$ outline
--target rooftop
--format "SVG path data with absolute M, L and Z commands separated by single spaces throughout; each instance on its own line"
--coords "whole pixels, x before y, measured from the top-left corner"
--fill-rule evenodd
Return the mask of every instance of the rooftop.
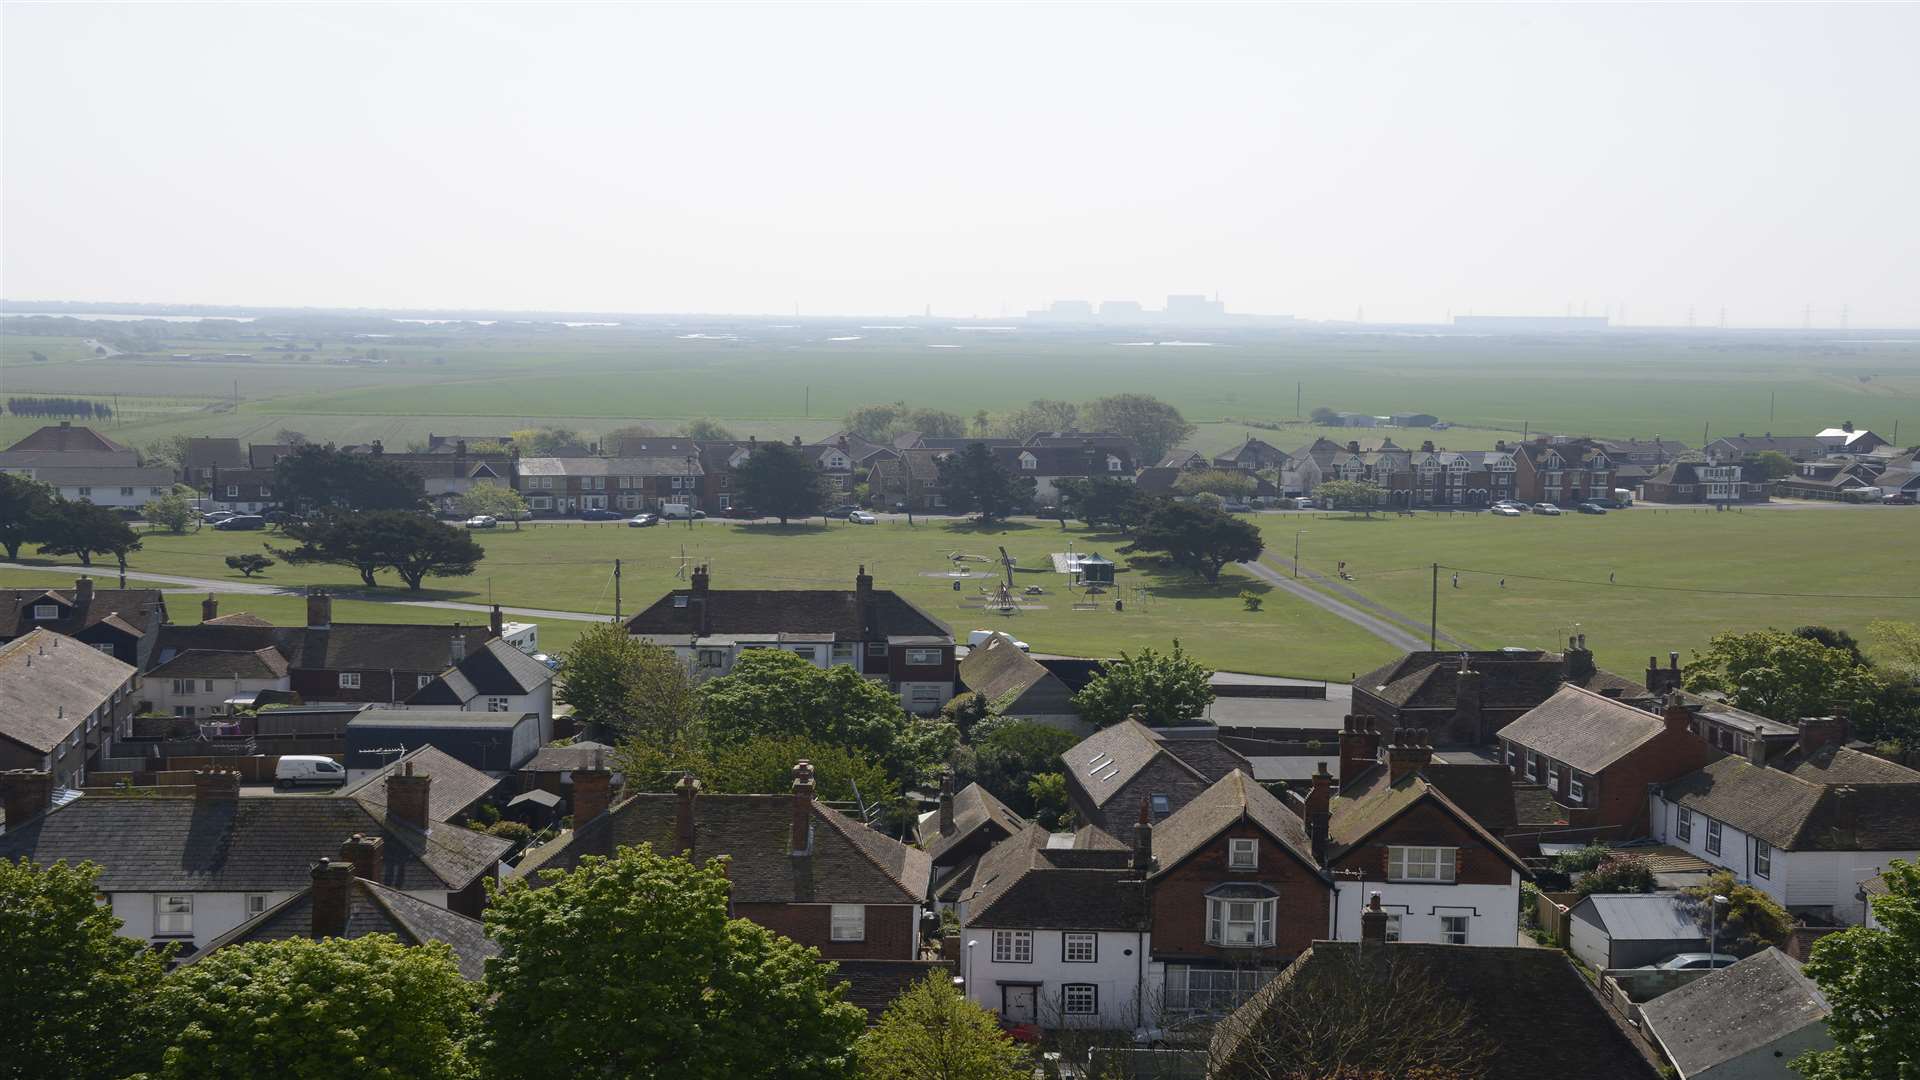
M 1814 982 L 1805 975 L 1798 963 L 1776 948 L 1768 948 L 1651 1000 L 1640 1007 L 1647 1027 L 1683 1077 L 1695 1076 L 1826 1019 L 1832 1008 Z
M 107 654 L 48 630 L 39 629 L 0 647 L 0 736 L 40 754 L 50 753 L 94 712 L 111 699 L 133 677 L 135 669 Z

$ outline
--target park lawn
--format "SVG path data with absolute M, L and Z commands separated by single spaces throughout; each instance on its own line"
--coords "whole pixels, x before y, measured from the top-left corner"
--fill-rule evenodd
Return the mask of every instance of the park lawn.
M 954 522 L 920 524 L 740 526 L 712 522 L 631 530 L 621 523 L 530 526 L 479 534 L 489 554 L 470 578 L 432 579 L 420 594 L 407 593 L 390 572 L 379 576 L 391 600 L 437 599 L 613 614 L 613 562 L 622 560 L 622 612 L 630 614 L 684 583 L 676 577 L 684 558 L 709 564 L 714 588 L 851 589 L 857 567 L 866 565 L 879 587 L 897 590 L 963 635 L 972 628 L 1004 628 L 1044 652 L 1101 657 L 1148 646 L 1165 650 L 1176 637 L 1201 660 L 1222 669 L 1341 680 L 1389 658 L 1392 650 L 1364 631 L 1230 567 L 1217 586 L 1147 567 L 1120 574 L 1121 613 L 1113 611 L 1111 593 L 1090 610 L 1075 610 L 1063 576 L 1051 572 L 1048 555 L 1068 545 L 1111 553 L 1122 539 L 1054 525 L 1017 523 L 984 533 Z M 130 570 L 241 582 L 244 578 L 224 566 L 224 556 L 280 543 L 274 535 L 202 531 L 185 535 L 147 534 Z M 968 578 L 957 593 L 947 577 L 947 555 L 955 550 L 996 559 L 1002 543 L 1016 560 L 1016 583 L 1048 590 L 1032 602 L 1045 607 L 1006 618 L 961 605 L 994 579 Z M 341 567 L 276 565 L 254 581 L 287 586 L 328 586 L 358 597 L 364 592 L 354 572 Z M 1263 597 L 1262 611 L 1248 611 L 1238 596 L 1243 590 Z M 95 574 L 111 575 L 110 561 Z
M 1350 587 L 1406 616 L 1408 628 L 1425 633 L 1432 593 L 1432 563 L 1439 562 L 1439 628 L 1478 647 L 1563 647 L 1569 634 L 1584 633 L 1601 666 L 1629 676 L 1643 671 L 1647 656 L 1701 649 L 1716 632 L 1821 624 L 1848 629 L 1864 640 L 1865 624 L 1874 619 L 1920 621 L 1920 512 L 1896 508 L 1765 510 L 1720 513 L 1640 507 L 1596 516 L 1500 518 L 1482 514 L 1349 517 L 1264 517 L 1271 563 L 1290 566 L 1295 531 L 1302 528 L 1302 566 L 1334 577 L 1340 559 L 1357 578 Z M 1827 595 L 1734 596 L 1687 590 Z M 1460 588 L 1452 588 L 1453 569 L 1460 569 Z

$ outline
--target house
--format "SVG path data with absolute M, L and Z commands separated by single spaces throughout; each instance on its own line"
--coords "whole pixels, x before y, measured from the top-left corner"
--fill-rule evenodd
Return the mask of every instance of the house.
M 137 673 L 131 665 L 51 631 L 39 628 L 0 647 L 0 769 L 31 770 L 47 775 L 53 786 L 79 789 L 102 755 L 110 752 L 115 735 L 127 734 L 137 689 Z
M 1789 1065 L 1801 1053 L 1832 1048 L 1833 1042 L 1825 1024 L 1832 1006 L 1796 960 L 1770 947 L 1653 999 L 1640 1007 L 1644 1031 L 1672 1063 L 1680 1080 L 1793 1080 L 1799 1076 Z
M 1827 447 L 1830 453 L 1856 455 L 1870 454 L 1891 445 L 1889 441 L 1865 429 L 1856 430 L 1852 422 L 1847 420 L 1839 427 L 1824 429 L 1813 436 Z
M 235 704 L 256 702 L 262 692 L 288 690 L 290 670 L 286 656 L 274 647 L 264 646 L 251 650 L 188 649 L 174 653 L 170 659 L 149 669 L 144 680 L 145 697 L 154 711 L 169 711 L 178 718 L 216 717 L 231 713 Z
M 294 939 L 355 938 L 384 933 L 411 947 L 437 941 L 448 946 L 462 978 L 476 983 L 484 977 L 486 960 L 500 953 L 480 920 L 436 906 L 405 892 L 382 884 L 384 840 L 357 834 L 346 842 L 336 858 L 322 857 L 311 866 L 311 884 L 210 942 L 188 964 L 228 946 Z
M 1877 481 L 1879 470 L 1868 464 L 1850 460 L 1821 459 L 1799 463 L 1795 472 L 1774 480 L 1774 493 L 1787 498 L 1853 502 L 1876 501 L 1882 496 Z
M 274 508 L 278 503 L 273 491 L 275 472 L 269 469 L 239 469 L 218 472 L 202 487 L 207 493 L 207 509 L 220 509 L 242 514 L 255 514 Z
M 399 753 L 430 745 L 472 768 L 499 777 L 524 767 L 547 741 L 545 727 L 537 713 L 473 712 L 447 708 L 383 708 L 366 706 L 346 726 L 346 765 L 350 781 L 359 779 L 390 764 Z
M 1529 503 L 1545 502 L 1571 507 L 1590 498 L 1610 496 L 1614 486 L 1614 467 L 1604 450 L 1590 439 L 1562 439 L 1542 436 L 1515 446 L 1511 452 L 1516 466 L 1514 497 Z
M 372 770 L 340 790 L 337 794 L 354 798 L 376 814 L 386 811 L 388 800 L 388 778 L 395 775 L 418 775 L 430 778 L 426 814 L 430 821 L 464 824 L 501 790 L 501 780 L 430 744 L 422 744 L 399 755 L 383 767 Z
M 1706 909 L 1688 896 L 1667 893 L 1645 894 L 1595 894 L 1582 898 L 1569 912 L 1569 949 L 1593 971 L 1649 966 L 1680 952 L 1707 951 Z
M 219 770 L 196 770 L 191 794 L 92 794 L 50 809 L 46 773 L 0 772 L 0 796 L 7 808 L 7 829 L 0 837 L 0 859 L 28 858 L 39 864 L 92 862 L 101 868 L 95 888 L 122 923 L 120 934 L 139 940 L 201 948 L 311 886 L 311 864 L 358 835 L 382 840 L 381 883 L 435 906 L 477 918 L 485 902 L 485 882 L 495 876 L 511 842 L 430 818 L 431 775 L 403 772 L 387 776 L 383 805 L 351 794 L 241 797 L 238 773 Z
M 1647 825 L 1646 791 L 1649 785 L 1671 780 L 1704 766 L 1712 752 L 1693 730 L 1694 714 L 1682 704 L 1673 703 L 1661 715 L 1626 704 L 1615 698 L 1570 684 L 1498 732 L 1500 753 L 1513 775 L 1529 784 L 1543 784 L 1566 820 L 1586 838 L 1644 836 Z
M 772 647 L 794 652 L 822 668 L 847 664 L 868 678 L 883 679 L 908 711 L 923 715 L 935 713 L 951 698 L 958 670 L 951 629 L 896 592 L 873 588 L 873 578 L 860 566 L 852 590 L 711 589 L 709 569 L 704 564 L 693 569 L 689 588 L 671 591 L 626 622 L 628 634 L 670 648 L 701 677 L 725 675 L 745 649 Z
M 1920 499 L 1920 468 L 1910 464 L 1905 467 L 1890 465 L 1874 480 L 1883 498 L 1903 497 L 1909 500 Z
M 1392 1024 L 1401 1016 L 1414 1025 L 1436 999 L 1463 1005 L 1466 1025 L 1483 1046 L 1486 1056 L 1473 1075 L 1489 1080 L 1653 1080 L 1659 1073 L 1563 953 L 1534 947 L 1494 946 L 1465 949 L 1426 943 L 1383 941 L 1385 918 L 1376 916 L 1373 937 L 1365 942 L 1317 942 L 1281 975 L 1215 1028 L 1209 1050 L 1209 1076 L 1225 1079 L 1295 1074 L 1276 1052 L 1298 1041 L 1285 1017 L 1323 1015 L 1326 1000 L 1357 1001 L 1354 1008 L 1379 1023 Z M 1387 1075 L 1372 1068 L 1363 1039 L 1357 1056 L 1348 1060 L 1356 1076 Z
M 1622 440 L 1598 438 L 1592 440 L 1616 466 L 1638 466 L 1654 471 L 1694 453 L 1693 447 L 1657 436 L 1651 439 L 1643 440 L 1636 437 Z
M 573 814 L 573 772 L 578 769 L 597 769 L 603 766 L 612 747 L 606 744 L 590 740 L 576 740 L 564 746 L 544 746 L 518 770 L 518 788 L 521 793 L 544 792 L 559 797 L 562 801 L 554 806 L 565 806 L 564 813 Z M 624 788 L 624 776 L 616 771 L 611 776 L 612 790 L 618 791 Z
M 1171 449 L 1159 462 L 1146 468 L 1168 469 L 1176 472 L 1205 469 L 1210 465 L 1208 458 L 1199 451 L 1189 447 Z M 1282 456 L 1286 456 L 1284 451 L 1278 451 Z
M 0 470 L 50 485 L 61 498 L 119 509 L 135 509 L 152 499 L 169 493 L 175 477 L 170 469 L 141 466 L 138 453 L 85 427 L 61 421 L 57 426 L 44 426 L 0 452 Z
M 1809 912 L 1851 925 L 1865 917 L 1858 897 L 1860 883 L 1883 871 L 1890 860 L 1920 858 L 1920 772 L 1845 747 L 1849 727 L 1844 717 L 1803 718 L 1800 738 L 1792 750 L 1761 763 L 1744 756 L 1723 755 L 1702 768 L 1651 789 L 1650 832 L 1654 839 L 1696 854 L 1764 892 L 1791 912 Z
M 159 589 L 96 589 L 90 576 L 76 579 L 73 590 L 38 588 L 0 590 L 0 645 L 41 628 L 73 639 L 136 667 L 144 667 L 157 640 L 157 630 L 168 620 L 164 595 Z
M 189 437 L 183 463 L 181 481 L 203 490 L 210 484 L 216 474 L 247 469 L 250 465 L 248 451 L 243 448 L 239 439 L 231 437 Z
M 1718 505 L 1768 501 L 1768 487 L 1766 481 L 1743 479 L 1743 466 L 1739 464 L 1712 464 L 1694 461 L 1684 461 L 1667 465 L 1639 484 L 1639 499 L 1649 503 Z
M 1010 636 L 995 632 L 985 641 L 973 646 L 958 665 L 958 677 L 963 691 L 980 695 L 992 706 L 997 715 L 1059 727 L 1073 732 L 1087 729 L 1072 701 L 1073 693 L 1058 677 L 1018 647 Z
M 802 459 L 813 464 L 833 498 L 844 499 L 851 495 L 855 482 L 869 481 L 874 467 L 897 456 L 895 450 L 850 434 L 842 434 L 824 444 L 803 444 L 797 435 L 789 445 Z M 707 498 L 705 509 L 710 513 L 723 514 L 730 512 L 740 501 L 737 474 L 761 445 L 755 437 L 742 441 L 702 441 L 697 444 L 697 460 L 707 481 L 700 488 Z
M 407 698 L 407 705 L 502 713 L 539 715 L 545 742 L 551 738 L 553 725 L 553 670 L 499 636 L 503 627 L 498 607 L 493 611 L 493 636 Z
M 920 957 L 921 923 L 931 878 L 931 860 L 925 852 L 906 846 L 815 800 L 812 766 L 804 761 L 796 764 L 791 795 L 702 794 L 696 778 L 684 776 L 672 794 L 639 793 L 608 809 L 609 774 L 603 769 L 574 769 L 575 805 L 574 828 L 527 855 L 513 873 L 533 881 L 541 870 L 570 869 L 588 855 L 611 855 L 618 847 L 650 843 L 656 852 L 681 854 L 698 862 L 726 855 L 733 913 L 816 949 L 828 960 L 914 960 Z
M 1374 719 L 1379 729 L 1426 728 L 1437 745 L 1483 745 L 1493 743 L 1497 732 L 1554 695 L 1564 683 L 1575 685 L 1630 704 L 1651 708 L 1655 694 L 1635 681 L 1597 668 L 1583 639 L 1572 639 L 1565 653 L 1517 648 L 1475 651 L 1416 651 L 1353 680 L 1353 712 Z
M 668 503 L 699 504 L 705 488 L 705 471 L 699 448 L 689 440 L 662 439 L 654 442 L 629 444 L 635 455 L 615 458 L 587 456 L 522 458 L 518 465 L 518 487 L 533 514 L 540 517 L 575 515 L 584 510 L 616 510 L 629 513 L 658 509 Z
M 1823 457 L 1834 449 L 1834 441 L 1813 435 L 1801 436 L 1774 436 L 1769 432 L 1760 437 L 1749 436 L 1744 433 L 1712 440 L 1702 449 L 1705 456 L 1710 463 L 1751 463 L 1760 453 L 1777 452 L 1797 462 Z
M 1271 469 L 1284 471 L 1292 463 L 1292 457 L 1286 452 L 1262 440 L 1249 435 L 1238 445 L 1212 458 L 1212 464 L 1215 468 L 1254 471 Z
M 1034 499 L 1043 504 L 1053 503 L 1059 496 L 1058 484 L 1060 480 L 1105 478 L 1131 482 L 1136 470 L 1131 450 L 1124 446 L 1089 439 L 1062 439 L 1037 442 L 1033 440 L 1022 446 L 989 448 L 994 460 L 1014 476 L 1035 480 Z
M 970 880 L 970 872 L 980 857 L 992 847 L 1027 827 L 1028 822 L 977 783 L 971 783 L 957 793 L 953 789 L 952 769 L 943 769 L 938 809 L 920 816 L 917 822 L 917 842 L 930 858 L 935 892 L 944 892 L 948 883 L 961 879 Z
M 1209 730 L 1197 738 L 1170 738 L 1167 731 L 1157 731 L 1130 717 L 1090 735 L 1061 755 L 1071 804 L 1079 822 L 1093 826 L 1129 846 L 1133 845 L 1138 806 L 1145 800 L 1152 822 L 1163 820 L 1192 801 L 1214 783 L 1236 769 L 1252 772 L 1247 759 L 1216 741 Z

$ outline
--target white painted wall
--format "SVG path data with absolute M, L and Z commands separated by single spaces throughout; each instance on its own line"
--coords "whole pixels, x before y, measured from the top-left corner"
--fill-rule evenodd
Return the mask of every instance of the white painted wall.
M 1506 885 L 1449 885 L 1337 880 L 1329 934 L 1336 940 L 1359 940 L 1362 912 L 1371 893 L 1380 892 L 1384 909 L 1400 917 L 1400 941 L 1441 943 L 1443 915 L 1468 917 L 1468 944 L 1510 946 L 1517 942 L 1520 881 L 1517 871 L 1512 871 Z
M 152 702 L 155 710 L 162 713 L 172 713 L 177 706 L 191 706 L 197 719 L 225 713 L 225 703 L 229 698 L 254 695 L 263 690 L 289 690 L 289 679 L 234 679 L 227 677 L 208 679 L 180 680 L 193 688 L 176 694 L 173 688 L 174 680 L 164 676 L 147 678 L 143 685 L 143 698 Z M 210 682 L 213 689 L 206 689 Z
M 1001 1011 L 1003 983 L 1039 983 L 1039 1020 L 1045 1027 L 1076 1026 L 1130 1031 L 1140 1023 L 1138 1004 L 1150 946 L 1150 935 L 1144 932 L 1097 931 L 1097 959 L 1092 963 L 1063 961 L 1063 930 L 1034 930 L 1033 963 L 993 962 L 993 930 L 969 927 L 962 929 L 962 973 L 971 1000 L 997 1014 Z M 1099 1014 L 1092 1017 L 1061 1017 L 1060 1010 L 1061 987 L 1071 982 L 1097 985 Z
M 1714 1067 L 1689 1074 L 1682 1074 L 1682 1080 L 1798 1080 L 1800 1075 L 1788 1066 L 1795 1057 L 1809 1050 L 1829 1049 L 1834 1044 L 1823 1020 L 1783 1035 L 1769 1043 Z
M 246 897 L 253 893 L 200 891 L 190 893 L 193 897 L 192 946 L 197 949 L 238 927 L 248 919 Z M 108 896 L 113 912 L 122 921 L 121 936 L 143 941 L 155 940 L 154 935 L 157 892 L 114 892 Z M 449 894 L 444 891 L 412 891 L 410 895 L 439 907 L 446 907 Z M 291 897 L 293 892 L 262 890 L 268 910 Z M 156 939 L 177 940 L 185 944 L 188 938 Z

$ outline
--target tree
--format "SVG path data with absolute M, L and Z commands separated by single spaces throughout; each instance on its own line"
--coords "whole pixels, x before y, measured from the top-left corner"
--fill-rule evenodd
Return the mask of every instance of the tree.
M 298 545 L 291 548 L 276 548 L 268 545 L 266 549 L 290 565 L 326 564 L 348 566 L 357 571 L 364 585 L 378 587 L 374 574 L 385 567 L 384 551 L 374 542 L 365 514 L 331 512 L 282 523 L 282 533 Z
M 686 437 L 698 441 L 733 441 L 736 437 L 734 433 L 714 419 L 708 418 L 698 418 L 686 423 L 684 430 Z
M 58 500 L 43 519 L 41 554 L 78 556 L 83 566 L 91 567 L 94 554 L 114 555 L 122 573 L 126 568 L 128 554 L 142 547 L 142 542 L 123 518 L 113 510 L 87 502 Z
M 1048 772 L 1032 776 L 1027 783 L 1027 793 L 1032 803 L 1033 818 L 1050 831 L 1061 829 L 1072 818 L 1072 812 L 1064 775 L 1057 772 Z
M 566 672 L 559 691 L 559 701 L 572 707 L 577 721 L 653 745 L 664 746 L 686 733 L 699 715 L 699 699 L 686 665 L 668 648 L 630 636 L 621 624 L 594 625 L 581 634 L 568 654 Z
M 886 1009 L 877 1025 L 860 1038 L 856 1048 L 862 1080 L 1027 1080 L 1034 1068 L 1026 1052 L 1002 1031 L 994 1015 L 961 995 L 943 972 L 935 972 L 904 990 Z
M 1579 879 L 1572 891 L 1582 897 L 1596 893 L 1644 894 L 1654 892 L 1657 886 L 1653 872 L 1642 859 L 1609 856 L 1603 858 Z
M 1105 477 L 1096 477 L 1091 479 L 1064 478 L 1056 482 L 1061 508 L 1093 528 L 1109 527 L 1123 530 L 1133 528 L 1143 521 L 1160 500 L 1140 490 L 1135 484 Z
M 836 802 L 863 800 L 869 806 L 889 806 L 899 798 L 899 786 L 879 761 L 857 750 L 796 736 L 756 736 L 732 745 L 707 747 L 688 737 L 657 742 L 643 739 L 627 740 L 614 753 L 615 767 L 625 775 L 633 790 L 663 793 L 672 790 L 682 774 L 697 776 L 706 792 L 730 794 L 763 794 L 789 790 L 795 763 L 803 759 L 812 763 L 818 798 Z
M 1067 401 L 1041 399 L 1032 401 L 1025 407 L 1000 417 L 993 427 L 1001 436 L 1025 440 L 1043 432 L 1071 431 L 1078 425 L 1079 407 Z
M 1215 697 L 1210 685 L 1212 672 L 1184 652 L 1176 638 L 1171 653 L 1160 654 L 1149 647 L 1132 656 L 1123 651 L 1118 659 L 1106 662 L 1088 684 L 1072 698 L 1074 706 L 1085 720 L 1104 727 L 1133 716 L 1152 726 L 1179 726 L 1200 717 Z
M 697 689 L 707 738 L 715 748 L 741 744 L 756 736 L 796 736 L 857 750 L 882 761 L 890 761 L 908 732 L 907 718 L 896 697 L 886 687 L 870 682 L 846 664 L 823 669 L 782 648 L 743 651 L 728 674 L 708 680 Z
M 177 486 L 172 492 L 148 501 L 142 506 L 142 515 L 147 521 L 163 526 L 170 534 L 183 535 L 196 519 L 196 512 L 191 500 Z
M 896 401 L 891 403 L 862 405 L 849 410 L 844 419 L 847 431 L 874 442 L 887 442 L 901 428 L 909 410 L 904 402 Z
M 1810 640 L 1829 648 L 1839 650 L 1848 654 L 1856 665 L 1864 665 L 1866 661 L 1856 639 L 1847 630 L 1818 625 L 1804 625 L 1796 628 L 1791 632 L 1796 636 Z
M 1920 864 L 1894 859 L 1882 875 L 1888 892 L 1870 899 L 1877 928 L 1857 926 L 1820 938 L 1813 947 L 1804 972 L 1818 984 L 1832 1010 L 1825 1023 L 1835 1045 L 1831 1050 L 1810 1051 L 1793 1060 L 1790 1066 L 1810 1080 L 1897 1080 L 1920 1073 Z
M 389 460 L 383 455 L 344 452 L 332 446 L 302 445 L 275 463 L 274 489 L 283 507 L 298 514 L 322 510 L 418 510 L 425 505 L 424 483 L 420 474 L 403 464 Z
M 1785 947 L 1792 932 L 1793 918 L 1764 891 L 1745 884 L 1736 884 L 1730 872 L 1712 874 L 1707 883 L 1681 890 L 1691 903 L 1698 924 L 1714 933 L 1709 950 L 1745 957 L 1768 947 Z M 1727 903 L 1709 915 L 1708 906 L 1715 895 L 1727 897 Z M 1654 892 L 1649 872 L 1649 887 L 1639 891 Z
M 188 465 L 189 452 L 192 439 L 183 433 L 160 438 L 147 445 L 139 454 L 139 461 L 150 467 L 167 468 L 177 473 L 184 473 Z
M 1206 469 L 1183 472 L 1175 482 L 1175 492 L 1188 495 L 1208 493 L 1227 498 L 1248 498 L 1258 491 L 1258 479 L 1245 470 Z
M 1870 707 L 1879 689 L 1870 671 L 1856 663 L 1848 653 L 1796 635 L 1770 630 L 1714 635 L 1705 653 L 1695 651 L 1693 663 L 1686 667 L 1685 689 L 1696 692 L 1717 691 L 1726 694 L 1731 704 L 1789 724 L 1801 717 L 1827 715 L 1839 706 L 1855 712 Z
M 524 456 L 550 456 L 584 448 L 586 440 L 582 434 L 574 429 L 554 426 L 537 427 L 512 431 L 510 438 Z
M 756 509 L 759 513 L 774 516 L 784 526 L 793 518 L 805 518 L 820 512 L 828 498 L 822 478 L 812 463 L 797 450 L 785 443 L 773 441 L 756 445 L 736 474 L 736 483 L 743 503 Z
M 865 1012 L 841 999 L 843 991 L 815 949 L 805 948 L 744 919 L 727 919 L 730 888 L 724 856 L 698 866 L 640 845 L 607 858 L 587 857 L 571 872 L 546 871 L 541 889 L 516 878 L 497 891 L 484 919 L 501 953 L 488 961 L 481 1055 L 501 1080 L 541 1080 L 556 1076 L 609 1076 L 706 1080 L 772 1075 L 793 1080 L 839 1080 L 853 1075 L 852 1045 L 865 1027 Z
M 1912 680 L 1920 680 L 1920 624 L 1890 620 L 1874 620 L 1867 625 L 1867 633 L 1873 644 L 1874 654 L 1884 668 L 1897 676 Z
M 1036 485 L 1031 477 L 1014 477 L 982 442 L 968 445 L 963 451 L 938 458 L 938 484 L 948 509 L 960 513 L 975 511 L 986 521 L 1001 520 L 1030 505 Z
M 1313 494 L 1330 508 L 1352 512 L 1359 511 L 1370 517 L 1372 512 L 1385 502 L 1385 491 L 1378 484 L 1362 481 L 1332 480 L 1321 483 L 1314 488 Z
M 1768 481 L 1791 475 L 1796 471 L 1796 465 L 1793 460 L 1783 453 L 1769 450 L 1756 454 L 1747 467 L 1752 470 L 1752 476 L 1747 478 Z
M 1148 395 L 1125 393 L 1100 398 L 1080 408 L 1080 425 L 1091 430 L 1112 432 L 1131 438 L 1144 462 L 1156 462 L 1196 430 L 1174 407 Z
M 250 554 L 230 555 L 225 558 L 225 564 L 231 569 L 238 570 L 246 577 L 250 578 L 275 564 L 275 561 L 260 554 L 248 553 Z
M 332 513 L 283 525 L 283 533 L 300 544 L 292 549 L 267 549 L 293 565 L 321 563 L 353 567 L 369 587 L 378 585 L 373 576 L 379 569 L 393 569 L 413 592 L 421 589 L 426 576 L 469 576 L 486 552 L 464 529 L 444 524 L 418 512 L 384 510 L 362 513 Z
M 961 437 L 967 433 L 967 421 L 957 414 L 941 410 L 925 408 L 916 408 L 908 412 L 901 422 L 901 430 L 914 431 L 924 436 L 939 437 Z
M 1309 416 L 1313 424 L 1320 426 L 1340 426 L 1340 418 L 1339 413 L 1327 406 L 1318 406 L 1311 410 Z
M 91 864 L 42 866 L 24 860 L 0 860 L 0 986 L 0 1024 L 7 1033 L 7 1052 L 0 1056 L 0 1078 L 23 1080 L 57 1076 L 120 1077 L 152 1066 L 148 1056 L 153 1031 L 148 1003 L 166 971 L 169 952 L 150 950 L 146 942 L 119 935 L 120 920 L 96 899 L 98 868 Z
M 241 1080 L 262 1076 L 298 1077 L 302 1080 L 352 1080 L 365 1077 L 463 1080 L 473 1073 L 463 1046 L 473 1029 L 480 989 L 461 977 L 449 946 L 439 942 L 407 947 L 385 933 L 314 941 L 302 937 L 221 948 L 170 974 L 154 1001 L 164 1053 L 157 1080 Z
M 275 442 L 296 448 L 306 445 L 310 442 L 308 436 L 298 430 L 283 428 L 277 431 L 275 435 Z
M 1173 564 L 1189 570 L 1217 585 L 1221 571 L 1227 563 L 1256 560 L 1263 548 L 1261 533 L 1255 525 L 1216 509 L 1192 505 L 1166 502 L 1157 506 L 1131 534 L 1131 543 L 1120 549 L 1123 553 L 1162 552 Z
M 608 453 L 617 456 L 639 456 L 639 447 L 630 445 L 660 438 L 660 433 L 651 426 L 636 424 L 621 427 L 605 433 L 601 440 L 601 446 Z
M 0 473 L 0 547 L 4 547 L 8 561 L 18 561 L 21 545 L 42 540 L 47 536 L 49 516 L 58 497 L 49 485 L 12 473 Z
M 970 779 L 1023 816 L 1033 816 L 1038 809 L 1030 783 L 1037 775 L 1059 771 L 1059 756 L 1079 741 L 1073 733 L 1039 723 L 1001 718 L 982 721 L 975 729 L 972 745 L 955 755 L 957 775 L 963 782 Z
M 520 530 L 522 521 L 529 513 L 528 505 L 520 493 L 512 488 L 490 481 L 477 483 L 459 496 L 459 511 L 468 517 L 484 515 L 512 519 L 516 531 Z

